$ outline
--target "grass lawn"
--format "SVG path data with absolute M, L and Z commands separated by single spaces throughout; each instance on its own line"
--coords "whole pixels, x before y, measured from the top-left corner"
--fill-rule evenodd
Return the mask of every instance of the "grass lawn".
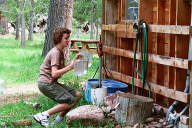
M 0 59 L 1 57 L 0 66 L 0 79 L 1 79 L 5 80 L 7 84 L 23 83 L 27 83 L 31 82 L 33 83 L 37 81 L 38 76 L 39 72 L 39 68 L 43 60 L 43 57 L 41 57 L 44 41 L 44 35 L 36 34 L 34 36 L 34 40 L 32 41 L 27 41 L 26 43 L 26 47 L 24 48 L 20 47 L 20 41 L 16 41 L 14 36 L 13 35 L 5 36 L 0 36 Z M 89 72 L 86 74 L 80 77 L 74 76 L 74 71 L 71 71 L 64 75 L 61 80 L 63 79 L 66 80 L 72 80 L 77 81 L 85 79 L 92 78 L 96 69 L 98 66 L 98 56 L 94 54 L 93 59 L 93 65 L 89 68 Z M 87 38 L 85 35 L 80 38 Z M 72 58 L 74 56 L 73 52 L 72 54 Z
M 20 41 L 16 41 L 14 35 L 0 36 L 0 59 L 1 57 L 0 66 L 0 79 L 4 79 L 8 85 L 12 85 L 20 83 L 24 84 L 36 82 L 38 77 L 39 71 L 40 66 L 43 60 L 43 57 L 41 57 L 41 54 L 44 42 L 44 35 L 36 34 L 35 33 L 33 41 L 27 41 L 25 49 L 20 47 Z M 5 121 L 9 127 L 15 128 L 16 126 L 12 125 L 12 121 L 24 119 L 32 119 L 31 115 L 44 111 L 54 106 L 56 103 L 44 96 L 42 96 L 30 101 L 40 103 L 42 107 L 38 110 L 34 109 L 31 105 L 26 105 L 22 99 L 20 102 L 14 103 L 5 104 L 0 106 L 0 124 Z M 89 68 L 88 73 L 80 77 L 74 76 L 74 71 L 71 71 L 62 76 L 63 77 L 59 80 L 69 84 L 83 93 L 79 86 L 79 82 L 87 80 L 93 76 L 98 66 L 99 60 L 97 55 L 93 55 L 93 61 L 92 66 Z M 83 126 L 81 121 L 77 121 L 72 123 L 72 128 L 81 128 L 86 127 Z M 65 128 L 66 126 L 65 120 L 61 123 L 50 127 L 57 128 Z M 105 122 L 103 127 L 110 128 L 114 125 L 112 122 Z M 31 127 L 37 128 L 42 127 L 33 120 Z M 82 105 L 87 104 L 83 97 L 79 103 L 76 107 Z M 85 35 L 81 38 L 87 38 Z M 71 56 L 72 57 L 74 56 L 74 52 Z M 85 126 L 91 128 L 92 126 Z M 96 77 L 99 75 L 97 73 Z
M 36 102 L 41 104 L 42 107 L 41 108 L 37 110 L 31 106 L 24 103 L 24 99 L 19 102 L 15 103 L 11 103 L 0 106 L 1 112 L 0 120 L 0 124 L 4 123 L 3 122 L 7 123 L 9 128 L 19 128 L 19 126 L 14 126 L 12 122 L 16 120 L 31 119 L 32 121 L 32 126 L 29 127 L 37 128 L 41 128 L 41 126 L 33 120 L 31 116 L 39 112 L 45 111 L 46 110 L 52 107 L 56 104 L 55 102 L 43 96 L 42 96 L 37 99 L 32 100 L 32 102 Z M 107 128 L 111 128 L 114 126 L 114 122 L 108 121 L 110 120 L 105 120 L 105 122 L 103 122 L 101 126 L 97 126 L 83 125 L 82 121 L 73 121 L 71 125 L 69 125 L 73 128 L 91 128 L 95 127 L 100 128 L 102 127 Z M 60 123 L 53 125 L 55 126 L 50 126 L 50 128 L 66 128 L 67 125 L 65 121 L 67 119 L 63 118 L 65 119 Z M 82 98 L 76 107 L 79 106 L 87 104 L 83 98 Z M 49 118 L 50 120 L 50 121 L 56 117 L 56 114 Z M 27 126 L 25 127 L 27 128 Z
M 39 71 L 40 64 L 42 63 L 43 58 L 41 57 L 41 53 L 43 45 L 44 36 L 40 35 L 35 35 L 34 40 L 35 41 L 27 41 L 26 44 L 26 48 L 21 48 L 20 45 L 20 41 L 16 41 L 12 35 L 8 35 L 4 36 L 0 36 L 0 59 L 1 57 L 0 66 L 0 79 L 4 79 L 5 80 L 7 84 L 24 83 L 30 82 L 34 82 L 38 79 L 37 78 Z

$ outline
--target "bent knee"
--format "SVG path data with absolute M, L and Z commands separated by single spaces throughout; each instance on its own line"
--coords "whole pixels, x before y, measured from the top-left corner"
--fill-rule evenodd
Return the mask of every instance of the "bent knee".
M 75 97 L 76 95 L 76 97 L 80 97 L 81 99 L 82 95 L 79 91 L 76 91 Z

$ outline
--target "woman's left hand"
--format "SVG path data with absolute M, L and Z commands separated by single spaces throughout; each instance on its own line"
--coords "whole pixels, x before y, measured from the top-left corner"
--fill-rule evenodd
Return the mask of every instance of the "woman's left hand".
M 74 60 L 82 58 L 83 55 L 80 53 L 78 53 L 74 58 Z

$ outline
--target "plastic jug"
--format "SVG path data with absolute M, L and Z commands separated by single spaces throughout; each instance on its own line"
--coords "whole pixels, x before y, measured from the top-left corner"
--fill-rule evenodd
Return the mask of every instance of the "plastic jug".
M 86 51 L 80 51 L 80 52 L 83 56 L 83 58 L 81 59 L 88 60 L 88 66 L 89 68 L 92 64 L 92 54 L 90 52 Z
M 74 72 L 76 76 L 80 76 L 87 73 L 88 69 L 88 60 L 84 59 L 79 59 L 75 61 L 74 64 Z

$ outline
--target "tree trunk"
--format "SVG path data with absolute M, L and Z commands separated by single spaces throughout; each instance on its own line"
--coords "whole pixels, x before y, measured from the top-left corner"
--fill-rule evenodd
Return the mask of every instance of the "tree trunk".
M 99 24 L 97 24 L 96 27 L 96 40 L 98 40 L 99 34 Z
M 80 38 L 80 22 L 78 20 L 77 22 L 76 34 L 76 38 Z
M 34 4 L 34 0 L 31 0 L 31 5 L 32 9 L 30 11 L 30 16 L 29 25 L 29 29 L 28 40 L 33 40 L 33 19 L 34 15 L 33 12 Z
M 72 30 L 72 26 L 73 12 L 73 0 L 67 0 L 65 4 L 65 14 L 64 27 L 68 28 L 68 29 Z
M 21 13 L 17 12 L 16 21 L 16 35 L 15 40 L 18 40 L 19 38 L 19 33 L 20 19 L 20 14 Z M 19 0 L 17 0 L 17 9 L 21 8 L 20 7 L 20 5 Z
M 21 37 L 21 46 L 24 47 L 25 47 L 25 41 L 26 43 L 25 34 L 25 13 L 24 15 L 25 7 L 25 0 L 21 0 L 23 1 L 22 14 L 22 18 L 21 16 L 22 20 L 22 24 Z
M 92 6 L 91 19 L 91 30 L 90 39 L 93 39 L 93 31 L 94 27 L 93 29 L 94 25 L 93 27 L 94 23 L 94 0 L 92 0 Z
M 65 0 L 50 0 L 49 12 L 48 13 L 47 29 L 45 38 L 44 47 L 42 52 L 42 56 L 46 56 L 50 49 L 54 46 L 52 42 L 52 33 L 57 26 L 64 26 L 65 16 Z
M 145 121 L 145 119 L 151 116 L 152 112 L 153 103 L 153 99 L 146 97 L 135 95 L 133 95 L 129 93 L 118 92 L 116 101 L 118 106 L 117 107 L 115 111 L 115 118 L 118 123 L 121 123 L 129 125 L 133 125 L 139 122 L 141 122 Z
M 1 21 L 0 25 L 1 24 L 3 29 L 2 30 L 2 35 L 5 35 L 9 33 L 8 30 L 8 21 L 6 17 L 4 15 L 2 18 L 1 16 L 1 20 L 0 23 Z
M 65 27 L 71 30 L 72 32 L 72 26 L 73 12 L 73 0 L 67 0 L 65 4 L 65 16 L 64 27 Z M 69 42 L 68 47 L 67 46 L 64 50 L 65 59 L 68 63 L 70 60 L 70 54 L 71 42 Z
M 8 28 L 8 22 L 7 17 L 2 15 L 1 13 L 0 16 L 1 14 L 0 24 L 2 27 L 2 34 L 4 35 L 9 33 Z M 2 3 L 3 5 L 2 6 L 4 10 L 7 10 L 7 5 L 6 1 L 3 1 Z

